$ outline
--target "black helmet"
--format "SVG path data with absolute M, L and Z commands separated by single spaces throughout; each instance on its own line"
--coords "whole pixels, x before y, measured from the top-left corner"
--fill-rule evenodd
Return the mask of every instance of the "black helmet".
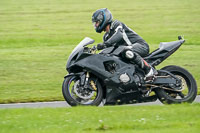
M 113 19 L 111 12 L 106 8 L 102 8 L 104 9 L 100 9 L 94 12 L 92 16 L 92 21 L 94 24 L 94 25 L 96 32 L 100 33 L 104 30 L 106 26 L 112 22 L 112 17 Z M 98 23 L 98 25 L 95 24 Z

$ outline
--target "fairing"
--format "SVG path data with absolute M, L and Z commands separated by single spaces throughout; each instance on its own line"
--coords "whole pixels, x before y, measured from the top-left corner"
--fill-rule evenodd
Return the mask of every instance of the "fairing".
M 85 37 L 74 49 L 70 55 L 67 62 L 67 68 L 69 68 L 72 63 L 71 64 L 72 59 L 78 55 L 80 51 L 81 51 L 85 48 L 84 47 L 90 44 L 94 43 L 94 40 L 88 37 Z

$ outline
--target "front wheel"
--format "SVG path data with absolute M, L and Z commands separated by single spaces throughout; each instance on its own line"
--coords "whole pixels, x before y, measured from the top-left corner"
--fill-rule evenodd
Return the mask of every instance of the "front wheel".
M 68 104 L 72 105 L 70 106 L 83 105 L 94 105 L 98 106 L 101 102 L 103 98 L 103 91 L 100 83 L 98 79 L 93 77 L 89 78 L 88 83 L 88 85 L 81 85 L 80 81 L 80 77 L 78 76 L 73 75 L 65 78 L 63 82 L 62 91 L 64 97 Z
M 173 74 L 182 81 L 182 86 L 181 84 L 182 90 L 181 92 L 177 92 L 169 90 L 165 90 L 161 88 L 154 89 L 159 99 L 162 103 L 173 104 L 171 103 L 176 103 L 189 102 L 189 103 L 193 102 L 196 97 L 197 93 L 197 85 L 195 80 L 191 74 L 186 70 L 183 68 L 176 66 L 167 66 L 163 68 L 160 70 L 164 70 L 169 72 Z

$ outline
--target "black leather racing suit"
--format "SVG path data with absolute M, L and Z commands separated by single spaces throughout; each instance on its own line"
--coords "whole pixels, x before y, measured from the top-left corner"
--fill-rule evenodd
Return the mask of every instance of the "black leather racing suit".
M 113 20 L 110 26 L 110 31 L 105 33 L 104 38 L 103 36 L 104 44 L 108 47 L 109 47 L 113 45 L 119 45 L 132 46 L 132 48 L 130 49 L 133 53 L 133 58 L 129 59 L 132 61 L 137 64 L 143 69 L 145 70 L 145 73 L 149 71 L 150 68 L 148 64 L 144 61 L 142 57 L 144 57 L 148 55 L 149 53 L 149 47 L 148 45 L 143 38 L 138 35 L 138 34 L 121 22 L 117 20 L 114 21 Z M 124 56 L 125 58 L 127 57 L 125 56 Z

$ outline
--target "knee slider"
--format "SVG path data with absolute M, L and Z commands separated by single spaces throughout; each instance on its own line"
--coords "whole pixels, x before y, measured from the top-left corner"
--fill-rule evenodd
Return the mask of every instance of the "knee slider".
M 135 56 L 133 52 L 131 50 L 127 50 L 125 53 L 125 57 L 128 59 L 134 59 L 134 55 Z

